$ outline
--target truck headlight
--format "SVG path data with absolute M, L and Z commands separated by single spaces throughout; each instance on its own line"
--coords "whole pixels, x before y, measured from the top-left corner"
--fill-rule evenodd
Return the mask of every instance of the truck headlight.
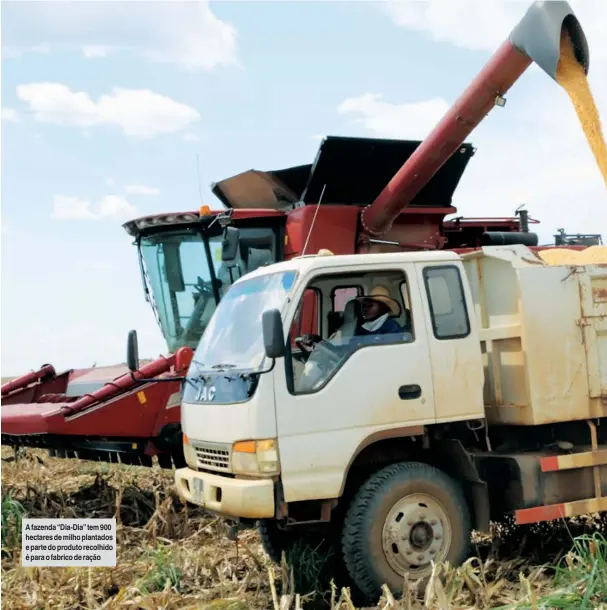
M 278 448 L 276 439 L 265 439 L 259 440 L 240 441 L 233 444 L 232 451 L 232 469 L 235 474 L 241 474 L 256 475 L 260 474 L 273 475 L 278 474 L 280 470 L 280 466 L 278 452 Z
M 193 470 L 197 470 L 197 456 L 195 448 L 190 444 L 187 435 L 183 432 L 183 444 L 184 458 L 188 466 Z

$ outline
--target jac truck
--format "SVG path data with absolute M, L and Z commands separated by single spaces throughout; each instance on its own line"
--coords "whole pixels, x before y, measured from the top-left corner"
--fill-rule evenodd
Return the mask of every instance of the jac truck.
M 183 387 L 182 422 L 186 467 L 175 470 L 176 487 L 183 500 L 244 524 L 259 521 L 263 532 L 276 531 L 272 544 L 280 544 L 280 532 L 299 531 L 324 523 L 340 532 L 341 552 L 352 581 L 367 597 L 377 596 L 383 583 L 400 592 L 405 574 L 414 580 L 428 578 L 433 562 L 461 563 L 467 555 L 472 530 L 488 531 L 490 521 L 514 513 L 518 525 L 607 510 L 607 265 L 549 265 L 525 245 L 487 247 L 461 254 L 449 251 L 336 255 L 326 251 L 260 268 L 235 282 L 222 299 L 195 352 Z M 381 329 L 367 314 L 373 301 L 385 320 Z M 313 311 L 314 342 L 301 313 Z

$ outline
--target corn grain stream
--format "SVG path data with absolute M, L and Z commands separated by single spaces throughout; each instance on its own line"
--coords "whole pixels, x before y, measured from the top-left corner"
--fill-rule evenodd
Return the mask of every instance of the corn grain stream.
M 572 102 L 581 125 L 607 187 L 607 146 L 602 131 L 600 117 L 583 67 L 575 57 L 573 44 L 567 31 L 563 30 L 561 34 L 560 47 L 560 59 L 557 67 L 556 80 L 566 91 Z

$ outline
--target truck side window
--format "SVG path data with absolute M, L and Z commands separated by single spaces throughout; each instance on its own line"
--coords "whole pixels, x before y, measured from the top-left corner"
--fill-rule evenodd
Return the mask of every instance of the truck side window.
M 321 275 L 312 279 L 304 294 L 315 289 L 329 298 L 331 311 L 325 313 L 327 319 L 319 329 L 319 339 L 306 348 L 306 353 L 293 347 L 293 336 L 288 344 L 291 348 L 290 357 L 285 358 L 287 381 L 289 391 L 294 394 L 305 394 L 317 392 L 324 387 L 349 359 L 354 352 L 374 346 L 410 343 L 414 341 L 408 298 L 407 278 L 404 272 L 392 269 L 380 270 L 375 269 L 371 272 L 357 272 Z
M 426 267 L 423 271 L 424 281 L 430 309 L 430 315 L 432 322 L 434 335 L 438 340 L 454 339 L 466 337 L 470 332 L 470 326 L 463 288 L 459 269 L 452 265 Z

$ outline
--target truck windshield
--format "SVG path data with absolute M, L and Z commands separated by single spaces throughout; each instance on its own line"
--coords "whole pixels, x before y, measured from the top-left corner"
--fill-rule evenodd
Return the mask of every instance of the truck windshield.
M 147 294 L 170 352 L 174 353 L 179 347 L 187 345 L 195 350 L 220 300 L 234 282 L 245 274 L 261 265 L 275 262 L 276 250 L 273 229 L 246 228 L 240 230 L 241 246 L 235 261 L 226 262 L 222 261 L 222 235 L 209 236 L 203 231 L 191 228 L 172 229 L 142 237 L 139 243 L 139 254 Z M 247 247 L 250 241 L 257 247 Z
M 264 311 L 275 308 L 282 310 L 296 278 L 296 271 L 284 271 L 265 275 L 244 281 L 234 286 L 226 293 L 209 324 L 194 355 L 194 365 L 191 370 L 196 373 L 211 372 L 226 370 L 233 372 L 259 372 L 263 370 L 265 357 L 261 319 Z

